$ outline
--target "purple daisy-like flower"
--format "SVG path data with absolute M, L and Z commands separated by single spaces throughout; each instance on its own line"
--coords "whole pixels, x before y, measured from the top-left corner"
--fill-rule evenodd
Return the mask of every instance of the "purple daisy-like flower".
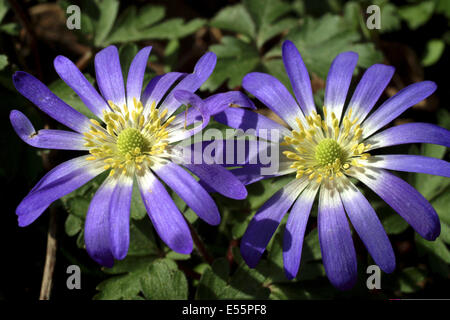
M 155 229 L 163 241 L 176 252 L 187 254 L 192 251 L 193 243 L 188 225 L 159 179 L 176 192 L 199 217 L 211 225 L 217 225 L 220 221 L 220 215 L 216 204 L 208 193 L 189 172 L 175 162 L 179 156 L 174 145 L 200 131 L 208 124 L 210 116 L 200 98 L 193 94 L 211 74 L 216 64 L 216 57 L 211 51 L 200 58 L 192 74 L 172 72 L 153 78 L 142 92 L 144 74 L 151 47 L 147 47 L 139 51 L 130 65 L 125 89 L 117 47 L 111 46 L 100 51 L 95 58 L 96 79 L 101 94 L 94 88 L 70 60 L 62 56 L 55 57 L 54 66 L 58 74 L 78 95 L 84 103 L 101 121 L 89 119 L 68 105 L 51 92 L 45 85 L 28 73 L 18 71 L 13 77 L 13 82 L 18 91 L 43 111 L 73 131 L 53 130 L 36 130 L 26 116 L 17 110 L 11 111 L 10 120 L 17 134 L 28 144 L 41 148 L 89 151 L 88 155 L 81 156 L 60 164 L 43 177 L 18 206 L 16 212 L 20 226 L 27 226 L 39 217 L 52 202 L 80 187 L 104 171 L 109 171 L 109 175 L 94 195 L 88 210 L 85 223 L 85 243 L 89 255 L 101 265 L 111 267 L 116 259 L 123 259 L 128 252 L 130 209 L 133 181 L 137 181 L 144 204 Z M 186 164 L 193 173 L 212 186 L 219 180 L 221 186 L 215 190 L 233 198 L 240 199 L 247 197 L 245 187 L 230 172 L 218 165 L 198 165 Z M 182 104 L 194 106 L 189 110 L 201 115 L 201 123 L 187 130 L 185 120 L 186 114 L 172 115 Z
M 373 65 L 365 72 L 344 113 L 344 105 L 358 56 L 355 52 L 342 52 L 333 61 L 327 77 L 323 113 L 323 117 L 317 113 L 308 72 L 296 47 L 292 42 L 286 41 L 282 48 L 283 61 L 295 95 L 296 101 L 284 86 L 274 76 L 255 72 L 246 75 L 243 80 L 243 87 L 285 121 L 290 130 L 272 120 L 248 110 L 237 108 L 211 110 L 210 115 L 217 113 L 215 120 L 231 127 L 246 130 L 253 127 L 256 136 L 264 129 L 278 130 L 281 137 L 272 143 L 279 143 L 280 154 L 279 170 L 275 175 L 295 174 L 290 182 L 265 203 L 253 217 L 241 241 L 241 252 L 244 259 L 251 268 L 256 266 L 270 240 L 285 214 L 290 210 L 284 234 L 283 255 L 286 276 L 290 279 L 295 277 L 299 269 L 304 233 L 313 203 L 318 195 L 318 234 L 326 274 L 333 285 L 340 289 L 349 289 L 355 284 L 357 277 L 357 261 L 348 218 L 374 260 L 381 269 L 388 273 L 395 269 L 395 256 L 387 235 L 372 206 L 349 178 L 356 178 L 375 192 L 388 204 L 426 240 L 435 240 L 440 233 L 440 224 L 438 216 L 433 208 L 424 197 L 406 182 L 386 170 L 393 170 L 425 173 L 450 177 L 450 164 L 446 161 L 422 156 L 408 155 L 370 155 L 370 151 L 389 146 L 410 143 L 429 143 L 450 146 L 450 131 L 435 125 L 423 123 L 403 124 L 375 133 L 409 108 L 432 94 L 436 88 L 435 83 L 428 81 L 412 84 L 384 102 L 377 110 L 369 114 L 389 82 L 394 72 L 394 67 L 379 64 Z M 257 167 L 249 166 L 232 170 L 244 183 L 251 183 L 264 178 Z

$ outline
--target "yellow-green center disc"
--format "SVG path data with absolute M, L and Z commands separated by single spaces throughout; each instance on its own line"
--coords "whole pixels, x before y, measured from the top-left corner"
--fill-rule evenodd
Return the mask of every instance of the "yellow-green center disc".
M 341 148 L 339 144 L 335 140 L 328 138 L 321 140 L 315 149 L 315 158 L 322 166 L 331 165 L 338 159 L 342 162 L 343 153 Z
M 119 135 L 117 141 L 117 147 L 120 154 L 123 155 L 134 152 L 136 148 L 140 148 L 141 152 L 148 150 L 148 143 L 140 131 L 134 128 L 125 128 Z

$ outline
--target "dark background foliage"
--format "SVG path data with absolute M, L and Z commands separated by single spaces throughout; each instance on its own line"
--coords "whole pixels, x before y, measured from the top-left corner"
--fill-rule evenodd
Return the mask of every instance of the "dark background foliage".
M 51 299 L 194 299 L 230 298 L 235 299 L 311 299 L 356 298 L 378 299 L 397 298 L 449 298 L 450 272 L 450 216 L 449 179 L 416 174 L 401 174 L 434 205 L 441 218 L 442 234 L 436 242 L 424 241 L 400 218 L 375 195 L 365 189 L 365 194 L 377 211 L 392 241 L 397 259 L 397 270 L 391 275 L 382 274 L 382 290 L 366 289 L 366 267 L 373 263 L 358 237 L 354 236 L 358 257 L 359 274 L 358 283 L 352 291 L 340 292 L 333 288 L 325 276 L 318 244 L 314 210 L 308 226 L 299 275 L 294 281 L 287 281 L 282 270 L 281 240 L 283 225 L 279 228 L 258 268 L 252 270 L 244 265 L 237 246 L 247 224 L 259 206 L 287 181 L 283 178 L 261 182 L 249 187 L 249 197 L 244 201 L 235 201 L 215 196 L 223 217 L 219 228 L 200 222 L 179 198 L 177 204 L 193 227 L 208 254 L 196 249 L 187 257 L 169 251 L 154 233 L 138 196 L 132 198 L 132 240 L 128 257 L 110 269 L 102 269 L 89 258 L 83 246 L 83 224 L 88 203 L 102 177 L 58 201 L 30 227 L 18 228 L 15 214 L 15 207 L 44 173 L 77 153 L 35 149 L 25 144 L 16 136 L 9 122 L 9 112 L 16 108 L 29 116 L 36 128 L 59 126 L 18 94 L 12 85 L 11 76 L 16 70 L 24 70 L 38 77 L 63 99 L 82 112 L 88 112 L 78 98 L 58 77 L 53 68 L 53 59 L 58 55 L 66 55 L 94 82 L 93 57 L 98 50 L 113 43 L 119 47 L 124 73 L 136 51 L 146 45 L 153 46 L 146 79 L 173 70 L 191 72 L 195 63 L 204 52 L 211 50 L 218 55 L 218 63 L 213 75 L 201 88 L 199 95 L 205 98 L 212 93 L 240 88 L 242 77 L 251 70 L 271 73 L 289 86 L 281 60 L 281 42 L 288 38 L 297 45 L 310 72 L 317 105 L 322 105 L 327 70 L 335 54 L 354 49 L 360 57 L 353 87 L 365 68 L 374 63 L 386 63 L 396 67 L 396 72 L 381 100 L 391 96 L 407 85 L 422 80 L 434 80 L 439 88 L 433 96 L 404 113 L 394 124 L 417 121 L 435 123 L 450 128 L 448 79 L 450 31 L 450 0 L 412 1 L 269 0 L 225 1 L 194 0 L 148 1 L 88 0 L 84 1 L 47 1 L 0 0 L 0 109 L 1 135 L 0 180 L 3 209 L 0 215 L 0 299 L 38 299 L 45 260 L 49 224 L 56 226 L 57 252 Z M 441 158 L 447 157 L 445 148 L 418 145 L 392 148 L 391 153 L 418 153 Z M 67 30 L 65 8 L 75 3 L 81 7 L 81 30 Z M 82 272 L 82 290 L 68 290 L 66 268 L 72 264 L 80 265 Z M 381 7 L 381 30 L 368 30 L 365 24 L 367 18 L 366 9 L 372 3 Z M 276 119 L 267 109 L 259 111 Z

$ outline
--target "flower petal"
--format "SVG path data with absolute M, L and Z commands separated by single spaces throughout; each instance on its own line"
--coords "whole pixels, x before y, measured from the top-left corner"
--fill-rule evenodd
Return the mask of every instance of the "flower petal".
M 299 52 L 295 46 L 290 40 L 285 40 L 282 46 L 282 50 L 283 62 L 297 100 L 304 114 L 309 115 L 316 110 L 313 96 L 309 74 Z
M 230 91 L 228 92 L 215 94 L 211 96 L 204 100 L 207 109 L 211 116 L 221 112 L 229 107 L 233 104 L 238 105 L 245 108 L 256 109 L 254 103 L 243 93 L 239 91 Z
M 85 77 L 74 63 L 64 56 L 57 56 L 54 60 L 54 66 L 56 71 L 63 81 L 74 90 L 76 94 L 80 97 L 84 104 L 99 118 L 103 119 L 103 110 L 109 110 L 109 106 L 103 98 Z
M 279 80 L 272 76 L 264 73 L 253 72 L 246 75 L 243 79 L 242 84 L 245 89 L 273 111 L 292 128 L 297 128 L 298 126 L 295 119 L 298 118 L 303 122 L 305 121 L 303 114 L 297 103 L 286 88 Z
M 240 250 L 243 258 L 250 268 L 254 268 L 258 263 L 269 242 L 284 216 L 297 198 L 301 191 L 307 186 L 309 182 L 306 178 L 293 180 L 273 195 L 257 212 L 250 222 L 241 241 Z
M 181 77 L 186 75 L 185 73 L 175 72 L 169 72 L 169 73 L 162 75 L 154 77 L 148 84 L 145 89 L 141 100 L 144 105 L 144 112 L 147 116 L 150 111 L 151 103 L 155 102 L 156 107 L 161 100 L 176 81 L 180 79 Z
M 236 178 L 238 178 L 244 185 L 248 185 L 264 179 L 275 177 L 275 175 L 262 175 L 261 172 L 261 166 L 257 165 L 246 165 L 243 167 L 230 170 Z
M 377 168 L 382 168 L 391 170 L 411 172 L 416 172 L 448 177 L 450 177 L 450 163 L 444 160 L 418 155 L 404 155 L 401 154 L 397 155 L 379 155 L 370 157 L 366 162 L 369 166 Z
M 197 133 L 201 131 L 206 127 L 209 122 L 210 118 L 209 114 L 205 108 L 203 100 L 196 95 L 188 91 L 182 90 L 178 90 L 174 92 L 174 97 L 181 103 L 186 105 L 190 105 L 198 111 L 201 116 L 201 124 L 196 124 L 194 128 L 186 130 L 183 123 L 172 123 L 169 127 L 168 131 L 169 133 L 168 142 L 171 143 L 184 140 Z
M 126 257 L 128 251 L 130 238 L 130 209 L 133 185 L 133 175 L 121 175 L 116 184 L 110 200 L 109 213 L 109 235 L 111 252 L 116 259 L 120 260 Z
M 23 141 L 32 146 L 40 148 L 51 149 L 78 150 L 86 150 L 89 149 L 83 145 L 86 143 L 84 136 L 78 133 L 60 130 L 43 129 L 36 132 L 31 122 L 24 114 L 14 109 L 10 114 L 10 120 L 15 131 Z
M 195 92 L 209 77 L 213 71 L 216 64 L 217 59 L 216 55 L 212 52 L 206 52 L 199 60 L 195 66 L 193 73 L 188 75 L 179 82 L 171 92 L 170 92 L 161 105 L 161 110 L 168 109 L 168 116 L 172 115 L 179 107 L 181 105 L 179 100 L 172 94 L 178 90 L 183 90 L 191 92 Z
M 121 108 L 126 103 L 125 94 L 124 82 L 120 63 L 118 49 L 114 46 L 109 46 L 96 53 L 94 64 L 95 66 L 96 78 L 99 89 L 106 101 L 110 100 L 115 104 Z
M 386 273 L 390 273 L 394 271 L 395 267 L 395 255 L 388 237 L 383 227 L 374 210 L 368 201 L 351 181 L 347 179 L 346 180 L 340 193 L 341 199 L 344 205 L 345 210 L 353 226 L 377 265 Z
M 408 123 L 389 128 L 378 133 L 367 139 L 364 143 L 367 144 L 371 144 L 370 150 L 396 145 L 412 143 L 426 143 L 442 145 L 450 148 L 450 131 L 441 127 L 432 124 L 424 123 Z
M 86 216 L 84 239 L 87 251 L 90 257 L 98 263 L 107 267 L 112 267 L 114 263 L 114 259 L 110 245 L 110 213 L 109 209 L 116 181 L 112 177 L 108 177 L 99 188 L 92 199 Z
M 352 108 L 353 114 L 352 119 L 358 118 L 357 123 L 361 123 L 366 117 L 376 103 L 390 81 L 394 73 L 395 69 L 394 67 L 380 64 L 375 64 L 368 68 L 360 80 L 350 101 L 349 108 Z
M 357 279 L 357 260 L 350 229 L 339 194 L 335 188 L 329 188 L 323 185 L 320 190 L 318 214 L 318 233 L 323 262 L 327 276 L 332 284 L 337 288 L 341 290 L 347 290 L 353 287 Z
M 69 165 L 65 164 L 58 166 L 41 179 L 35 187 L 22 201 L 16 209 L 16 213 L 18 216 L 19 226 L 26 226 L 30 224 L 40 216 L 51 203 L 78 188 L 99 174 L 104 170 L 102 161 L 87 161 L 85 157 L 81 157 L 75 161 L 71 161 Z M 84 167 L 80 165 L 84 163 Z
M 324 102 L 324 105 L 327 109 L 329 116 L 333 112 L 339 121 L 340 119 L 345 102 L 348 90 L 351 82 L 352 76 L 358 60 L 358 54 L 350 51 L 339 54 L 333 61 L 329 70 L 326 82 Z M 327 121 L 332 118 L 328 117 Z
M 318 190 L 318 186 L 309 186 L 303 191 L 294 204 L 288 218 L 284 235 L 283 252 L 284 269 L 287 278 L 292 279 L 296 277 L 300 264 L 304 235 L 309 215 Z
M 193 248 L 193 243 L 189 228 L 185 220 L 168 193 L 161 183 L 150 171 L 146 171 L 145 176 L 138 176 L 138 182 L 142 198 L 150 218 L 156 231 L 163 241 L 174 251 L 183 254 L 189 254 Z
M 214 201 L 205 189 L 195 180 L 193 176 L 184 169 L 174 163 L 170 162 L 167 164 L 154 169 L 155 173 L 172 189 L 177 193 L 180 197 L 198 216 L 209 224 L 214 225 L 218 225 L 220 222 L 220 215 L 217 207 Z
M 430 204 L 422 195 L 406 182 L 392 174 L 382 169 L 367 167 L 363 168 L 353 169 L 349 171 L 349 175 L 353 176 L 361 181 L 376 193 L 389 205 L 424 238 L 428 240 L 435 240 L 440 233 L 440 224 L 438 215 Z
M 78 132 L 89 131 L 90 122 L 88 118 L 71 107 L 53 93 L 41 82 L 33 76 L 25 72 L 19 71 L 13 75 L 13 82 L 17 90 L 25 97 L 36 105 L 40 109 L 51 117 L 68 127 Z
M 140 101 L 142 89 L 142 85 L 145 71 L 149 55 L 152 48 L 153 47 L 149 46 L 142 49 L 137 53 L 132 62 L 129 69 L 126 86 L 127 104 L 129 106 L 133 106 L 133 97 Z
M 200 183 L 207 186 L 226 197 L 239 200 L 247 198 L 247 191 L 244 185 L 229 171 L 220 165 L 214 164 L 209 165 L 205 164 L 183 164 L 188 169 L 200 179 Z
M 266 139 L 277 142 L 282 140 L 286 136 L 292 136 L 289 130 L 276 122 L 264 116 L 252 111 L 240 108 L 227 108 L 222 112 L 214 116 L 215 120 L 228 126 L 237 129 L 241 129 L 245 131 L 250 130 L 257 136 Z M 270 134 L 271 132 L 278 133 L 276 136 Z
M 362 127 L 364 129 L 363 134 L 363 138 L 367 137 L 389 123 L 396 118 L 406 110 L 423 100 L 433 93 L 436 89 L 436 84 L 431 81 L 424 81 L 412 84 L 403 89 L 383 103 L 372 115 L 363 122 Z

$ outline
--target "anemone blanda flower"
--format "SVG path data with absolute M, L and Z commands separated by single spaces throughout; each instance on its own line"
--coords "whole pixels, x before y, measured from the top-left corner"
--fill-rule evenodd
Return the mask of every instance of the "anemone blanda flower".
M 220 222 L 219 212 L 212 198 L 190 173 L 173 161 L 177 156 L 174 144 L 203 129 L 207 124 L 210 118 L 201 99 L 193 94 L 209 76 L 215 67 L 216 57 L 213 53 L 207 53 L 198 61 L 192 74 L 172 72 L 153 78 L 142 92 L 144 74 L 151 47 L 141 49 L 130 64 L 125 89 L 117 47 L 111 46 L 100 51 L 95 58 L 96 79 L 101 95 L 97 91 L 70 60 L 62 56 L 55 57 L 54 66 L 58 74 L 79 96 L 84 103 L 101 121 L 89 119 L 68 105 L 51 92 L 45 85 L 31 75 L 24 72 L 17 72 L 13 77 L 14 84 L 18 91 L 43 111 L 73 131 L 53 130 L 36 130 L 26 116 L 17 110 L 11 111 L 10 120 L 17 134 L 27 143 L 36 147 L 52 149 L 81 150 L 90 153 L 60 164 L 43 177 L 18 206 L 16 212 L 20 226 L 27 226 L 40 216 L 52 202 L 73 191 L 104 171 L 109 171 L 109 175 L 94 195 L 87 213 L 85 225 L 85 242 L 88 253 L 97 262 L 108 267 L 113 266 L 114 259 L 122 259 L 126 256 L 129 244 L 130 204 L 134 178 L 140 189 L 141 196 L 154 227 L 163 241 L 174 251 L 186 254 L 191 252 L 193 245 L 190 231 L 186 222 L 158 177 L 177 193 L 197 215 L 209 224 L 216 225 Z M 185 164 L 191 171 L 218 192 L 237 199 L 246 198 L 246 188 L 230 173 L 220 166 Z M 173 117 L 174 112 L 183 104 L 193 106 L 192 110 L 201 115 L 202 123 L 187 130 L 184 113 Z M 216 182 L 221 184 L 214 188 Z
M 254 96 L 286 122 L 290 130 L 263 116 L 241 108 L 228 108 L 216 115 L 215 120 L 231 127 L 246 130 L 253 127 L 257 136 L 262 129 L 277 129 L 281 138 L 272 142 L 279 143 L 282 152 L 277 175 L 293 174 L 293 179 L 262 206 L 251 221 L 241 241 L 241 254 L 250 267 L 255 267 L 283 217 L 291 208 L 284 233 L 283 255 L 286 277 L 292 280 L 298 272 L 305 229 L 314 200 L 318 196 L 318 232 L 323 261 L 327 276 L 334 286 L 341 289 L 350 289 L 357 279 L 357 260 L 347 216 L 379 268 L 388 273 L 395 269 L 395 258 L 392 246 L 372 206 L 348 177 L 356 178 L 375 192 L 418 232 L 424 239 L 433 240 L 440 234 L 440 223 L 436 212 L 423 196 L 408 184 L 387 170 L 418 172 L 450 177 L 450 165 L 446 161 L 422 156 L 406 155 L 370 155 L 371 151 L 379 148 L 408 143 L 429 143 L 450 146 L 450 132 L 438 126 L 425 123 L 411 123 L 397 126 L 375 133 L 407 109 L 435 92 L 436 86 L 432 81 L 424 81 L 408 86 L 386 101 L 376 110 L 369 114 L 395 72 L 393 67 L 380 64 L 373 65 L 365 72 L 344 113 L 344 105 L 358 56 L 355 52 L 344 52 L 335 58 L 327 75 L 323 116 L 318 114 L 314 103 L 309 75 L 298 51 L 292 42 L 286 41 L 282 48 L 283 61 L 295 95 L 296 101 L 284 86 L 273 76 L 254 72 L 246 75 L 243 80 L 243 88 Z M 264 178 L 255 165 L 231 170 L 248 184 Z M 216 114 L 217 110 L 211 110 L 210 115 Z

